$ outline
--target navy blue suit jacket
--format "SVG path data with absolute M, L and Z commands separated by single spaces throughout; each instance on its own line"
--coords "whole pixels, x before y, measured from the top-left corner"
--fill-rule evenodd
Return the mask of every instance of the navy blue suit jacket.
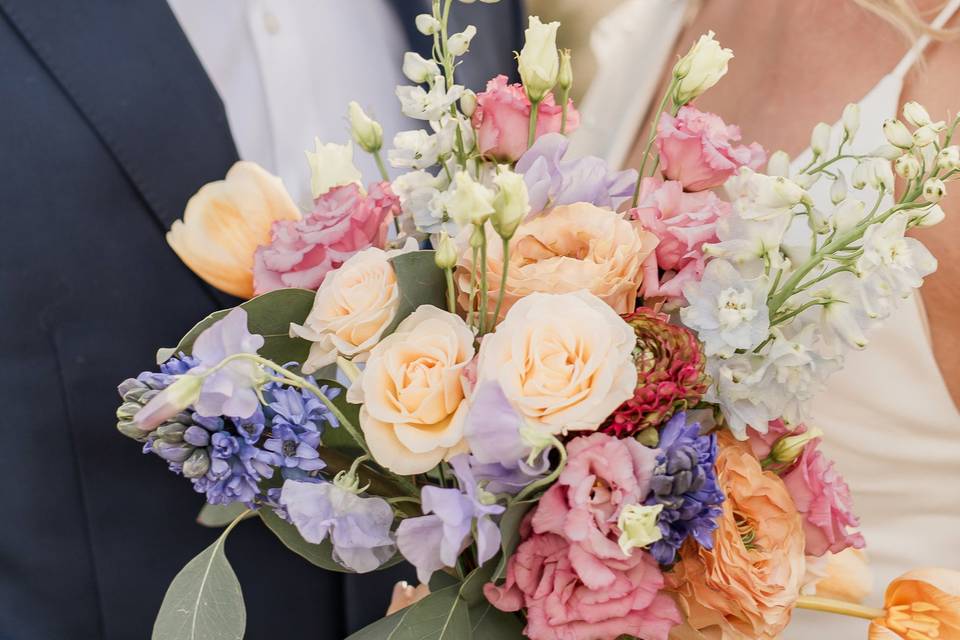
M 167 472 L 161 460 L 139 455 L 138 446 L 115 432 L 116 383 L 152 366 L 156 347 L 172 344 L 201 317 L 237 302 L 203 284 L 178 259 L 163 239 L 166 228 L 182 213 L 186 201 L 203 183 L 222 178 L 237 156 L 221 102 L 164 0 L 0 0 L 0 351 L 0 482 L 3 494 L 0 534 L 0 640 L 137 640 L 147 638 L 166 587 L 179 569 L 218 534 L 193 522 L 202 501 L 185 480 Z M 382 614 L 391 584 L 404 570 L 358 577 L 322 572 L 289 552 L 257 521 L 240 524 L 226 547 L 243 587 L 248 613 L 248 638 L 338 639 Z M 454 16 L 480 28 L 462 78 L 475 87 L 497 72 L 510 72 L 521 33 L 519 1 L 491 5 L 457 5 Z M 429 1 L 394 0 L 397 16 L 412 31 L 414 14 L 429 9 Z

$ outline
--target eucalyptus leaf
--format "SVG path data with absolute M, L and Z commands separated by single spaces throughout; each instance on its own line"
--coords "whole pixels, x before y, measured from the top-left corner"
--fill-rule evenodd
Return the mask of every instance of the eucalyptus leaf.
M 504 576 L 508 559 L 513 553 L 520 541 L 520 526 L 527 512 L 536 504 L 536 500 L 526 500 L 509 505 L 500 520 L 501 542 L 502 554 L 498 565 L 491 577 L 491 582 L 497 582 Z
M 285 364 L 293 361 L 301 363 L 307 358 L 312 343 L 301 338 L 293 338 L 289 336 L 289 323 L 303 323 L 313 305 L 315 292 L 303 289 L 280 289 L 256 297 L 239 305 L 248 313 L 248 328 L 250 332 L 262 335 L 265 340 L 264 346 L 260 349 L 259 354 L 280 364 Z M 183 337 L 175 348 L 176 352 L 191 353 L 195 340 L 204 330 L 228 314 L 230 309 L 214 312 L 197 324 Z
M 217 528 L 226 526 L 234 520 L 244 514 L 249 509 L 242 503 L 237 502 L 226 505 L 205 504 L 201 509 L 197 517 L 197 522 L 205 527 Z M 253 511 L 243 517 L 244 519 L 254 516 Z
M 341 426 L 335 428 L 327 426 L 324 431 L 322 441 L 324 447 L 342 450 L 355 451 L 359 454 L 363 454 L 361 446 L 352 437 L 347 429 Z M 346 400 L 347 389 L 336 380 L 317 379 L 316 383 L 320 387 L 326 386 L 332 389 L 339 389 L 340 393 L 333 399 L 333 403 L 343 414 L 352 425 L 359 426 L 359 413 L 360 405 L 351 404 Z
M 384 337 L 394 331 L 401 321 L 422 305 L 427 304 L 446 310 L 446 281 L 444 271 L 435 265 L 435 250 L 421 250 L 400 254 L 390 260 L 396 274 L 400 297 L 399 308 L 393 321 L 384 332 Z
M 416 603 L 374 623 L 349 636 L 346 640 L 464 640 L 471 637 L 471 629 L 467 603 L 459 596 L 460 584 L 453 584 L 430 594 Z
M 523 630 L 525 625 L 517 615 L 498 610 L 485 600 L 469 609 L 472 635 L 472 640 L 524 640 Z
M 246 614 L 240 584 L 224 553 L 224 543 L 231 529 L 226 529 L 214 543 L 188 563 L 177 575 L 168 588 L 153 628 L 152 640 L 240 640 L 245 633 Z

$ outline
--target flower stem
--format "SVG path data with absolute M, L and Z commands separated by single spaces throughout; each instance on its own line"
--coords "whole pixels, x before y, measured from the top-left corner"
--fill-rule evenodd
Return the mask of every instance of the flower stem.
M 390 182 L 390 178 L 384 163 L 379 149 L 375 150 L 372 153 L 381 176 L 382 180 L 386 182 Z
M 528 137 L 528 148 L 532 146 L 536 139 L 536 135 L 538 116 L 540 100 L 536 101 L 531 100 Z
M 448 311 L 452 314 L 456 314 L 456 297 L 453 276 L 453 271 L 451 267 L 444 269 L 446 285 L 446 292 Z
M 481 298 L 479 303 L 480 313 L 480 336 L 486 333 L 488 314 L 488 287 L 487 274 L 488 270 L 487 257 L 487 242 L 486 233 L 483 233 L 483 241 L 480 247 L 480 261 L 481 265 L 480 272 L 480 276 Z
M 515 503 L 524 500 L 527 496 L 531 495 L 539 488 L 553 484 L 565 467 L 567 460 L 567 453 L 565 448 L 559 440 L 553 437 L 554 446 L 560 453 L 560 460 L 557 467 L 552 473 L 529 485 L 517 494 L 513 501 Z
M 569 89 L 560 89 L 560 98 L 562 107 L 561 110 L 561 122 L 560 133 L 565 135 L 566 131 L 568 112 Z
M 351 361 L 341 356 L 337 356 L 337 363 L 338 366 L 352 384 L 356 381 L 360 374 L 359 368 Z
M 638 177 L 632 201 L 632 207 L 636 207 L 638 202 L 641 184 L 647 162 L 650 156 L 653 145 L 656 139 L 657 128 L 660 117 L 666 107 L 669 98 L 672 94 L 676 83 L 675 77 L 668 86 L 664 94 L 651 122 L 648 138 L 641 160 L 640 166 L 638 170 Z M 659 157 L 653 171 L 655 172 L 659 162 Z
M 877 609 L 833 599 L 811 596 L 800 596 L 796 603 L 797 608 L 805 609 L 848 616 L 871 620 L 886 617 L 886 612 L 882 609 Z
M 502 238 L 503 250 L 503 255 L 502 260 L 500 286 L 492 322 L 495 325 L 499 318 L 505 293 L 507 281 L 509 261 L 509 238 Z
M 468 299 L 468 313 L 467 322 L 468 326 L 473 326 L 473 318 L 475 306 L 475 299 L 477 291 L 477 281 L 478 255 L 479 251 L 477 247 L 471 247 L 472 259 L 472 266 L 470 276 L 470 289 Z

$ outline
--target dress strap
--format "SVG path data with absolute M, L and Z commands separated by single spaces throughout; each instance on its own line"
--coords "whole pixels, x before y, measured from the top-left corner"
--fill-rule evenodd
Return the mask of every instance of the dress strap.
M 931 41 L 931 37 L 925 34 L 918 39 L 891 73 L 891 75 L 902 78 L 913 66 L 921 56 Z M 939 14 L 929 25 L 935 29 L 941 29 L 946 23 L 960 8 L 960 0 L 949 0 Z

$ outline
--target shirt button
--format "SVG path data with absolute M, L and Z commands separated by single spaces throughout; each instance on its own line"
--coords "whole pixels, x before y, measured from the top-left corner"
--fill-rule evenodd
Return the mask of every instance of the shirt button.
M 278 33 L 280 29 L 280 22 L 276 15 L 270 12 L 265 12 L 263 15 L 264 28 L 269 34 L 274 35 Z

